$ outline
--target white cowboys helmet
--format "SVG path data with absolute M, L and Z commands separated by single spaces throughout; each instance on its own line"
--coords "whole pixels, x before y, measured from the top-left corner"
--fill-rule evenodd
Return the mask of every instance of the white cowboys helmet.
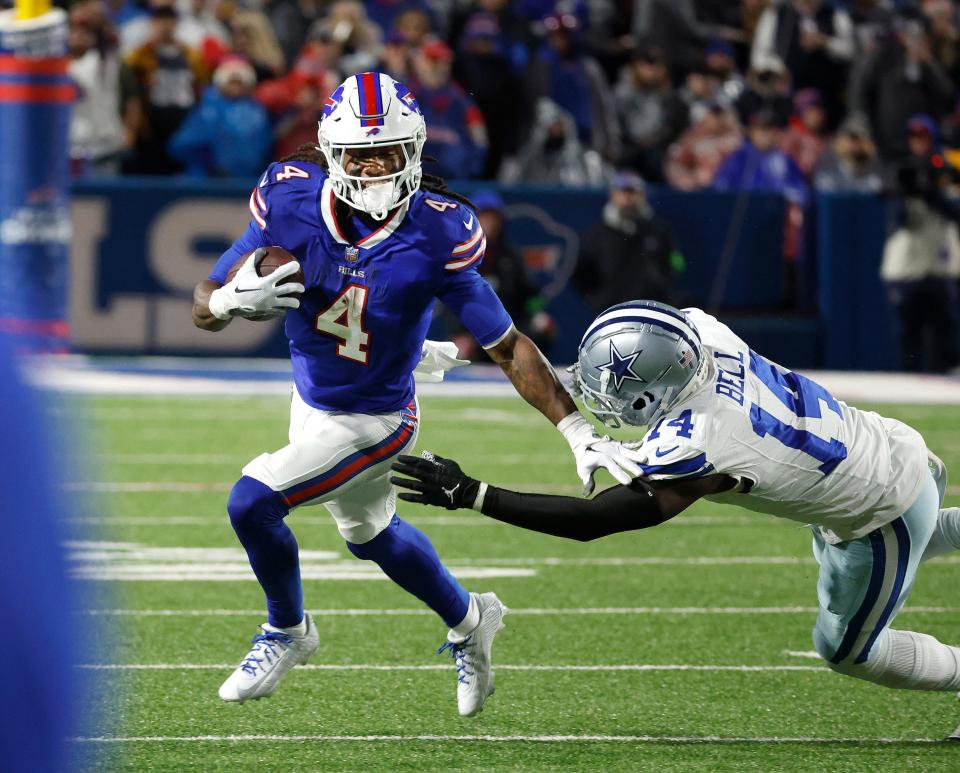
M 645 426 L 653 423 L 701 388 L 709 376 L 709 359 L 705 356 L 699 334 L 693 322 L 680 310 L 659 302 L 638 300 L 613 306 L 599 315 L 588 328 L 580 344 L 577 363 L 574 367 L 575 389 L 582 397 L 587 408 L 607 427 L 619 427 L 622 423 L 633 426 Z
M 329 178 L 336 196 L 350 206 L 368 213 L 376 220 L 383 220 L 392 209 L 407 201 L 418 190 L 422 176 L 421 155 L 426 138 L 426 125 L 416 100 L 408 88 L 385 74 L 376 72 L 366 72 L 349 77 L 325 100 L 319 125 L 318 136 L 319 146 L 327 161 Z M 345 152 L 351 149 L 398 145 L 404 158 L 404 167 L 397 172 L 379 177 L 364 177 L 347 174 L 343 164 Z

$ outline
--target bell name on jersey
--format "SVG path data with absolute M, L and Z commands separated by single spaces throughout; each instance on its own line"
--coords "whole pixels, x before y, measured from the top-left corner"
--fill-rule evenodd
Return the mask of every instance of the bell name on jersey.
M 927 451 L 922 437 L 906 424 L 846 405 L 814 381 L 771 362 L 755 352 L 727 326 L 698 309 L 684 309 L 700 333 L 711 373 L 703 387 L 649 429 L 640 446 L 645 474 L 655 480 L 673 480 L 722 473 L 738 480 L 736 488 L 707 499 L 818 526 L 831 543 L 857 538 L 899 517 L 915 500 L 926 473 Z

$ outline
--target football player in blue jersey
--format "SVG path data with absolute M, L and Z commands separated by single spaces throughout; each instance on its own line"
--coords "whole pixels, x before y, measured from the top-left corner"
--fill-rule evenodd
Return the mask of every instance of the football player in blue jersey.
M 325 102 L 316 146 L 309 145 L 266 169 L 249 198 L 252 219 L 246 232 L 220 259 L 208 279 L 196 285 L 193 315 L 196 326 L 216 332 L 236 317 L 284 313 L 294 378 L 288 446 L 251 460 L 228 496 L 230 521 L 266 594 L 268 616 L 246 657 L 219 690 L 221 699 L 240 702 L 270 695 L 293 665 L 305 662 L 318 648 L 318 634 L 310 614 L 304 613 L 296 539 L 284 520 L 294 507 L 324 503 L 333 516 L 349 550 L 358 558 L 375 561 L 390 578 L 435 611 L 450 630 L 444 648 L 456 662 L 458 710 L 463 716 L 477 713 L 494 687 L 489 652 L 506 610 L 494 593 L 468 593 L 443 565 L 426 535 L 396 515 L 396 492 L 388 477 L 391 458 L 414 447 L 420 422 L 413 375 L 420 361 L 435 299 L 442 300 L 509 376 L 520 395 L 558 427 L 570 444 L 586 491 L 593 490 L 593 472 L 602 465 L 624 484 L 640 469 L 622 455 L 619 444 L 595 435 L 536 346 L 516 330 L 496 295 L 477 271 L 487 244 L 470 201 L 448 190 L 441 179 L 423 175 L 420 161 L 427 130 L 413 94 L 385 74 L 370 72 L 349 77 Z M 262 278 L 255 269 L 256 250 L 273 245 L 281 247 L 299 258 Z M 228 270 L 246 254 L 250 256 L 229 282 Z M 301 269 L 304 283 L 284 282 Z
M 829 667 L 840 673 L 891 688 L 933 691 L 960 691 L 960 647 L 948 645 L 929 635 L 890 627 L 910 592 L 922 562 L 960 549 L 960 507 L 942 507 L 947 478 L 945 466 L 928 448 L 919 433 L 903 423 L 843 404 L 816 382 L 763 358 L 726 326 L 697 308 L 680 310 L 654 301 L 634 301 L 609 308 L 591 323 L 582 340 L 574 374 L 585 404 L 603 423 L 637 428 L 638 441 L 624 449 L 644 470 L 631 484 L 614 486 L 591 500 L 507 491 L 466 476 L 454 460 L 400 455 L 393 468 L 412 477 L 393 480 L 415 493 L 400 493 L 402 499 L 454 509 L 461 506 L 530 530 L 585 541 L 624 531 L 649 528 L 676 516 L 699 499 L 734 505 L 809 525 L 813 533 L 813 553 L 820 567 L 817 594 L 820 606 L 813 632 L 813 645 Z M 960 741 L 960 727 L 950 739 Z

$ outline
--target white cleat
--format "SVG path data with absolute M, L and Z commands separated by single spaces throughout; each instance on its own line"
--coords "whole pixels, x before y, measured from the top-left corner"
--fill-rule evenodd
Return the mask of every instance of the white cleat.
M 461 716 L 473 716 L 482 710 L 485 701 L 494 691 L 494 674 L 491 663 L 492 644 L 496 633 L 504 627 L 503 618 L 509 610 L 498 598 L 494 592 L 480 594 L 471 594 L 476 600 L 480 613 L 480 622 L 472 632 L 462 639 L 452 639 L 448 634 L 448 640 L 437 652 L 450 651 L 455 661 L 458 675 L 457 693 L 458 709 Z
M 311 616 L 307 613 L 305 619 L 307 628 L 304 636 L 294 636 L 265 624 L 260 626 L 262 633 L 253 637 L 251 649 L 240 665 L 219 688 L 219 697 L 225 701 L 242 703 L 247 700 L 256 700 L 271 695 L 287 673 L 297 664 L 305 664 L 319 647 L 319 637 Z

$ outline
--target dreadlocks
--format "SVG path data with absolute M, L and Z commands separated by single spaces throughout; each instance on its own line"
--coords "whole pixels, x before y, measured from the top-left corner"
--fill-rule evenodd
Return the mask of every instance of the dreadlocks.
M 420 188 L 426 191 L 439 194 L 453 199 L 475 210 L 476 208 L 469 198 L 449 189 L 444 178 L 424 172 L 422 176 Z M 312 143 L 304 143 L 292 153 L 280 159 L 280 163 L 300 161 L 315 164 L 326 172 L 328 169 L 326 160 L 318 146 Z M 424 155 L 423 161 L 436 163 L 436 159 Z

